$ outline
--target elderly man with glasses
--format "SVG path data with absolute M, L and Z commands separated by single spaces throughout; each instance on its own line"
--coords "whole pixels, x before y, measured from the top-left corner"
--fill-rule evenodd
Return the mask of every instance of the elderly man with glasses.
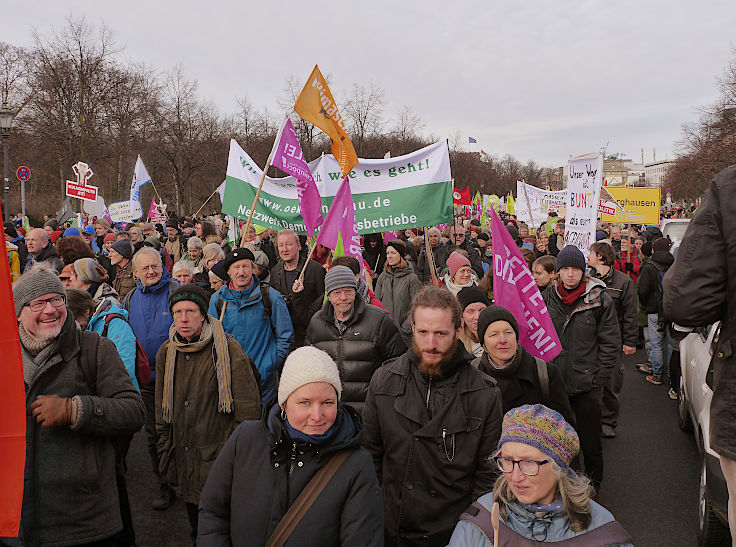
M 118 435 L 133 434 L 144 422 L 144 406 L 112 342 L 93 333 L 80 331 L 66 305 L 65 291 L 56 273 L 39 266 L 35 266 L 12 287 L 22 352 L 27 406 L 25 483 L 21 518 L 23 545 L 93 544 L 113 545 L 113 537 L 123 528 L 116 486 L 116 459 L 113 441 Z
M 141 386 L 141 394 L 146 407 L 146 421 L 145 425 L 149 453 L 154 471 L 159 481 L 159 496 L 153 499 L 152 505 L 154 509 L 164 510 L 173 502 L 174 493 L 161 479 L 159 472 L 154 402 L 155 398 L 156 356 L 159 349 L 169 338 L 169 332 L 173 321 L 168 304 L 169 296 L 179 285 L 164 267 L 159 253 L 154 247 L 142 247 L 132 258 L 134 275 L 137 279 L 137 287 L 126 296 L 122 304 L 129 314 L 129 322 L 136 337 L 145 351 L 151 371 L 151 379 L 148 386 Z

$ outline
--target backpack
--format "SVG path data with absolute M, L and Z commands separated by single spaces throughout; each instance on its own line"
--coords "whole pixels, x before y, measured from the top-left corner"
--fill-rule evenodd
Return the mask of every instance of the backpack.
M 142 388 L 146 386 L 150 383 L 151 374 L 149 362 L 146 354 L 140 342 L 135 338 L 136 344 L 135 367 L 135 374 L 139 387 Z M 127 320 L 123 315 L 115 313 L 109 313 L 104 318 L 105 322 L 101 336 L 107 338 L 109 327 L 109 323 L 114 319 L 120 319 L 129 324 Z
M 656 295 L 657 311 L 660 316 L 663 314 L 663 280 L 667 270 L 662 271 L 657 268 L 657 278 Z
M 264 310 L 263 318 L 270 320 L 272 313 L 272 303 L 270 299 L 270 283 L 261 280 L 260 284 L 260 288 Z M 224 311 L 223 306 L 224 304 L 218 293 L 218 299 L 216 303 L 217 317 L 222 322 Z
M 550 393 L 549 388 L 549 377 L 548 373 L 547 364 L 544 360 L 538 357 L 534 357 L 536 363 L 537 371 L 540 383 L 540 387 L 543 395 L 544 403 L 547 404 L 549 400 Z

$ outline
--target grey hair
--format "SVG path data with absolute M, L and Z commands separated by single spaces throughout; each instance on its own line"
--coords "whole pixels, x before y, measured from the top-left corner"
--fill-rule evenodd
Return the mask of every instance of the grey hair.
M 149 254 L 157 257 L 158 263 L 159 265 L 163 265 L 160 253 L 156 249 L 152 247 L 144 246 L 134 254 L 132 258 L 135 270 L 138 268 L 138 257 L 144 254 Z
M 186 270 L 193 276 L 197 273 L 192 262 L 185 260 L 179 260 L 173 265 L 172 272 L 172 276 L 179 272 L 179 271 Z
M 204 246 L 202 239 L 197 236 L 193 236 L 188 239 L 187 243 L 187 247 L 188 249 L 193 248 L 198 249 L 202 249 Z
M 436 227 L 432 227 L 427 230 L 428 234 L 431 233 L 436 233 L 437 235 L 441 235 L 441 234 L 440 230 Z
M 130 235 L 133 231 L 134 232 L 136 233 L 138 237 L 138 241 L 142 241 L 146 238 L 143 235 L 142 230 L 141 228 L 137 226 L 133 226 L 127 230 Z
M 567 516 L 570 522 L 570 530 L 577 532 L 587 529 L 590 525 L 592 520 L 592 510 L 590 501 L 594 491 L 588 478 L 583 475 L 577 475 L 573 476 L 564 470 L 552 460 L 548 461 L 557 478 L 557 491 L 561 498 Z M 502 473 L 497 479 L 493 489 L 494 501 L 498 502 L 502 518 L 507 519 L 506 506 L 509 502 L 518 501 L 509 484 L 506 474 Z

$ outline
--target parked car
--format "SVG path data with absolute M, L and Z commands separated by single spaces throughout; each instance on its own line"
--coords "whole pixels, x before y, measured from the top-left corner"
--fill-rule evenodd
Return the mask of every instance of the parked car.
M 731 546 L 731 539 L 728 526 L 727 506 L 728 500 L 727 485 L 721 469 L 718 454 L 711 449 L 709 440 L 710 406 L 712 396 L 713 376 L 712 355 L 717 344 L 720 331 L 720 321 L 707 327 L 697 328 L 680 342 L 680 357 L 681 373 L 678 404 L 679 424 L 682 431 L 693 431 L 700 453 L 700 476 L 698 522 L 698 534 L 699 546 Z

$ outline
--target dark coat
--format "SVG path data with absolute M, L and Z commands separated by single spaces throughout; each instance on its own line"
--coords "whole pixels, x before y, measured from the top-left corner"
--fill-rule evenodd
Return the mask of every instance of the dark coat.
M 412 265 L 407 262 L 406 267 L 398 269 L 391 268 L 392 273 L 387 266 L 376 282 L 374 291 L 376 296 L 393 318 L 405 340 L 411 340 L 412 335 L 411 324 L 411 308 L 413 296 L 424 287 L 415 273 Z
M 615 309 L 611 298 L 606 294 L 604 282 L 588 277 L 586 291 L 571 307 L 563 303 L 557 289 L 557 283 L 552 283 L 542 295 L 562 345 L 562 351 L 552 362 L 559 366 L 569 395 L 587 392 L 598 386 L 604 386 L 610 377 L 617 363 L 621 350 L 621 336 Z
M 131 292 L 136 289 L 136 279 L 133 272 L 134 268 L 132 259 L 121 269 L 116 265 L 112 266 L 118 270 L 111 284 L 118 294 L 121 301 Z
M 325 287 L 324 282 L 326 271 L 318 262 L 310 259 L 303 278 L 304 289 L 298 293 L 292 293 L 292 286 L 287 286 L 284 261 L 280 260 L 271 270 L 269 283 L 284 297 L 294 328 L 295 344 L 298 348 L 303 346 L 307 327 L 312 317 L 322 306 L 324 299 Z M 300 272 L 304 266 L 305 259 L 300 257 L 295 271 Z
M 86 544 L 110 537 L 122 528 L 116 484 L 116 460 L 113 439 L 118 436 L 132 435 L 144 424 L 144 405 L 125 368 L 113 342 L 94 333 L 78 331 L 69 311 L 61 336 L 59 352 L 31 374 L 26 373 L 26 456 L 22 516 L 24 542 L 25 546 Z M 31 404 L 41 394 L 72 398 L 79 395 L 81 403 L 81 417 L 75 425 L 46 428 L 40 426 L 32 415 Z M 24 349 L 24 360 L 29 358 Z
M 57 274 L 61 272 L 64 266 L 63 261 L 58 256 L 55 245 L 49 241 L 46 247 L 43 248 L 33 257 L 32 262 L 46 262 L 56 270 Z M 31 259 L 31 255 L 28 253 L 28 259 Z
M 275 404 L 261 421 L 248 421 L 241 424 L 232 435 L 218 457 L 207 480 L 200 499 L 198 547 L 231 545 L 260 547 L 264 545 L 289 507 L 316 473 L 335 452 L 345 449 L 352 451 L 289 537 L 286 546 L 381 546 L 383 537 L 382 506 L 378 484 L 370 455 L 360 445 L 363 430 L 360 415 L 349 407 L 339 407 L 335 437 L 321 448 L 290 438 L 280 417 L 280 408 Z
M 416 269 L 415 272 L 420 281 L 425 285 L 431 283 L 431 272 L 425 246 L 423 247 L 418 256 Z M 432 253 L 434 260 L 436 273 L 438 278 L 441 278 L 443 270 L 446 268 L 446 260 L 449 255 L 445 251 L 445 247 L 440 240 L 438 244 L 432 247 Z
M 693 327 L 708 325 L 718 320 L 722 321 L 719 340 L 713 356 L 714 372 L 713 394 L 710 411 L 710 446 L 721 455 L 736 461 L 736 252 L 736 217 L 733 213 L 736 203 L 736 166 L 731 166 L 717 175 L 712 182 L 707 195 L 687 229 L 678 251 L 677 260 L 664 277 L 664 316 L 680 325 Z
M 568 423 L 574 426 L 576 422 L 572 411 L 564 382 L 558 366 L 552 363 L 547 363 L 549 397 L 545 398 L 539 377 L 535 358 L 519 345 L 521 351 L 519 356 L 520 362 L 512 373 L 505 372 L 486 365 L 484 358 L 480 357 L 473 360 L 473 365 L 478 367 L 480 371 L 492 377 L 496 380 L 502 395 L 503 409 L 503 414 L 514 408 L 527 404 L 542 404 L 560 413 Z
M 343 387 L 342 400 L 362 412 L 369 384 L 374 373 L 385 361 L 402 355 L 407 348 L 405 343 L 390 315 L 384 310 L 364 302 L 362 298 L 357 297 L 353 315 L 346 322 L 346 329 L 341 335 L 335 323 L 334 308 L 328 299 L 322 309 L 311 318 L 306 335 L 306 344 L 315 346 L 329 354 L 337 363 Z
M 233 399 L 233 413 L 218 412 L 218 382 L 214 362 L 214 341 L 210 342 L 199 351 L 189 353 L 177 352 L 175 366 L 172 422 L 168 423 L 163 420 L 162 413 L 163 392 L 166 369 L 166 355 L 170 342 L 162 345 L 157 354 L 156 363 L 155 406 L 157 445 L 161 477 L 187 503 L 198 504 L 202 487 L 217 456 L 227 440 L 238 425 L 245 420 L 258 420 L 261 414 L 261 399 L 258 385 L 250 360 L 238 342 L 230 335 L 226 335 L 231 367 L 231 391 Z
M 658 251 L 652 254 L 652 259 L 644 263 L 641 268 L 637 285 L 639 301 L 646 314 L 655 314 L 662 313 L 661 304 L 658 300 L 657 294 L 659 281 L 659 273 L 667 271 L 674 262 L 674 257 L 669 251 Z
M 415 545 L 444 546 L 448 542 L 459 516 L 474 499 L 492 489 L 496 474 L 490 458 L 495 451 L 500 434 L 502 415 L 501 395 L 493 379 L 476 370 L 471 364 L 471 357 L 459 343 L 456 352 L 445 367 L 443 379 L 426 379 L 417 371 L 418 358 L 410 351 L 380 368 L 371 381 L 363 414 L 366 428 L 364 445 L 372 454 L 381 485 L 386 529 L 386 545 Z
M 631 278 L 624 273 L 611 267 L 608 273 L 603 277 L 595 276 L 606 284 L 606 292 L 613 302 L 615 307 L 622 337 L 622 344 L 632 347 L 636 347 L 638 340 L 638 306 L 635 285 Z

